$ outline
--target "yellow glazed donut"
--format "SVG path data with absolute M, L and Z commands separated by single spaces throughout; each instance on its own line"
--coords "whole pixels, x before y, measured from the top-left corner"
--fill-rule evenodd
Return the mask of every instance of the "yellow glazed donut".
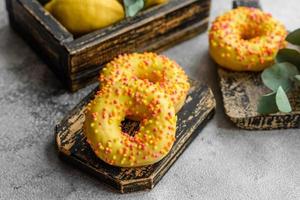
M 177 117 L 176 118 L 174 107 L 168 96 L 155 85 L 146 80 L 137 80 L 125 82 L 117 82 L 113 85 L 107 85 L 103 87 L 98 92 L 94 100 L 88 104 L 86 114 L 86 119 L 84 123 L 84 132 L 90 145 L 98 157 L 107 163 L 111 165 L 123 167 L 134 167 L 152 164 L 162 159 L 170 150 L 175 140 L 176 123 Z M 133 137 L 123 132 L 121 128 L 121 122 L 128 116 L 133 116 L 140 121 L 140 127 Z
M 100 76 L 100 81 L 101 85 L 112 84 L 118 81 L 123 80 L 129 80 L 133 78 L 146 79 L 153 83 L 155 83 L 161 87 L 170 98 L 174 104 L 176 113 L 180 110 L 184 103 L 185 99 L 190 87 L 187 76 L 180 66 L 177 63 L 162 55 L 158 55 L 154 53 L 145 53 L 141 54 L 137 53 L 133 53 L 135 54 L 122 55 L 115 59 L 106 66 L 103 70 Z
M 213 59 L 221 66 L 228 69 L 236 71 L 261 71 L 272 64 L 279 49 L 284 47 L 286 44 L 285 39 L 287 32 L 283 25 L 269 14 L 265 13 L 258 9 L 252 8 L 240 7 L 230 11 L 221 16 L 217 17 L 215 21 L 213 22 L 209 33 L 210 53 Z

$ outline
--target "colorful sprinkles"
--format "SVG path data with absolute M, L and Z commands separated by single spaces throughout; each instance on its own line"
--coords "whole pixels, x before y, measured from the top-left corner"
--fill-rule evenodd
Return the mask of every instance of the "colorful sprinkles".
M 107 65 L 103 70 L 100 76 L 99 80 L 102 85 L 108 84 L 112 85 L 116 82 L 121 81 L 127 82 L 126 81 L 134 79 L 140 79 L 151 82 L 156 84 L 165 91 L 165 93 L 169 95 L 175 107 L 175 111 L 178 112 L 181 108 L 184 103 L 187 93 L 190 89 L 190 85 L 188 81 L 188 78 L 185 73 L 182 69 L 177 63 L 162 55 L 158 55 L 154 53 L 135 53 L 129 54 L 121 55 Z
M 112 85 L 104 85 L 96 95 L 94 100 L 87 105 L 84 126 L 84 132 L 90 145 L 94 151 L 96 155 L 108 164 L 123 167 L 134 167 L 152 164 L 162 159 L 170 150 L 175 140 L 176 124 L 177 118 L 175 114 L 175 110 L 173 104 L 169 98 L 159 86 L 146 80 L 135 79 L 137 80 L 129 80 L 125 82 L 116 82 Z M 133 137 L 123 132 L 120 126 L 125 117 L 131 117 L 140 121 L 140 127 Z
M 190 87 L 187 76 L 178 64 L 164 56 L 159 55 L 152 53 L 147 53 L 141 54 L 136 53 L 121 55 L 107 65 L 103 70 L 99 78 L 101 86 L 101 88 L 97 93 L 94 100 L 87 105 L 84 126 L 84 132 L 90 145 L 97 156 L 108 164 L 123 167 L 134 167 L 152 164 L 162 159 L 170 150 L 175 140 L 176 124 L 177 119 L 176 114 L 180 109 L 184 103 L 187 93 Z M 123 132 L 121 126 L 121 122 L 126 118 L 128 118 L 140 121 L 140 127 L 133 137 Z
M 240 7 L 230 11 L 221 16 L 217 17 L 213 23 L 209 32 L 210 52 L 213 59 L 220 65 L 225 68 L 236 71 L 260 71 L 272 64 L 279 49 L 283 48 L 286 44 L 285 39 L 287 32 L 283 25 L 269 14 L 255 8 Z

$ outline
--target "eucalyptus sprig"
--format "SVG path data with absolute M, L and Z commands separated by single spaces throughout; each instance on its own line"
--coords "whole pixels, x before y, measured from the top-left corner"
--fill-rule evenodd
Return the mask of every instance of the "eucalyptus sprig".
M 288 48 L 280 49 L 276 57 L 275 64 L 268 68 L 263 71 L 261 75 L 262 80 L 265 86 L 269 88 L 272 92 L 268 94 L 262 96 L 259 101 L 258 108 L 258 112 L 262 114 L 267 114 L 279 112 L 283 112 L 288 113 L 292 111 L 291 105 L 286 93 L 294 88 L 295 85 L 300 84 L 300 54 L 297 50 Z M 300 28 L 288 34 L 286 41 L 294 45 L 300 46 Z
M 143 10 L 146 4 L 145 0 L 123 0 L 123 2 L 125 9 L 126 17 L 132 17 L 134 16 L 142 10 Z
M 125 9 L 126 17 L 132 17 L 136 15 L 141 11 L 145 9 L 153 6 L 162 4 L 166 4 L 169 0 L 117 0 L 122 3 Z

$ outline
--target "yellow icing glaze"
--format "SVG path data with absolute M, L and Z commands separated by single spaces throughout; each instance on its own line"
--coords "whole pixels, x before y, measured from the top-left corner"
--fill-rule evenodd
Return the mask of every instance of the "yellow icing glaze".
M 287 32 L 283 24 L 276 20 L 270 14 L 262 12 L 261 10 L 253 8 L 240 7 L 230 11 L 221 16 L 217 17 L 213 23 L 209 32 L 209 37 L 210 53 L 213 59 L 221 66 L 228 69 L 236 71 L 260 71 L 266 68 L 272 64 L 279 49 L 285 47 L 286 44 L 285 39 Z
M 126 81 L 135 78 L 142 79 L 146 79 L 162 88 L 170 97 L 170 98 L 174 104 L 176 113 L 180 110 L 184 103 L 187 94 L 190 88 L 190 85 L 188 81 L 188 78 L 185 73 L 182 69 L 176 62 L 171 60 L 165 56 L 152 53 L 145 53 L 141 54 L 137 53 L 133 53 L 135 54 L 122 55 L 115 59 L 111 62 L 103 69 L 99 79 L 102 86 L 103 85 L 109 84 L 113 85 L 115 82 L 122 81 Z
M 168 96 L 155 84 L 150 83 L 148 80 L 133 79 L 125 82 L 117 82 L 113 85 L 109 85 L 103 86 L 92 101 L 88 104 L 85 115 L 84 130 L 88 142 L 98 157 L 107 163 L 111 165 L 123 167 L 134 167 L 152 164 L 162 159 L 170 150 L 175 140 L 176 124 L 177 116 L 176 118 L 174 107 Z M 140 121 L 140 127 L 133 137 L 121 131 L 121 123 L 127 116 L 132 116 Z

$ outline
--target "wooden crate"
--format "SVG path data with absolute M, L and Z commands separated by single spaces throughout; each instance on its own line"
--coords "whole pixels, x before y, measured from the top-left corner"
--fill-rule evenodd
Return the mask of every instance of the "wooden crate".
M 131 168 L 123 168 L 111 166 L 105 163 L 98 158 L 88 144 L 82 130 L 82 126 L 85 119 L 84 113 L 86 106 L 94 96 L 97 88 L 79 103 L 56 127 L 56 142 L 61 158 L 88 172 L 100 180 L 107 185 L 122 193 L 125 193 L 144 190 L 151 189 L 158 183 L 197 135 L 200 131 L 213 116 L 216 104 L 213 94 L 208 86 L 198 82 L 193 81 L 189 94 L 184 105 L 177 115 L 178 117 L 176 133 L 176 140 L 171 150 L 167 156 L 157 163 L 143 167 Z M 130 130 L 135 130 L 137 122 L 125 121 L 122 128 L 126 130 L 130 134 Z
M 97 80 L 98 74 L 103 65 L 118 55 L 125 53 L 149 51 L 160 51 L 172 46 L 182 41 L 192 37 L 206 30 L 208 25 L 208 20 L 210 5 L 210 0 L 172 0 L 167 4 L 154 7 L 144 11 L 132 18 L 128 18 L 114 25 L 76 38 L 48 13 L 44 10 L 43 5 L 49 0 L 6 0 L 7 8 L 9 15 L 10 23 L 14 30 L 20 34 L 45 61 L 53 71 L 70 91 L 75 91 Z

